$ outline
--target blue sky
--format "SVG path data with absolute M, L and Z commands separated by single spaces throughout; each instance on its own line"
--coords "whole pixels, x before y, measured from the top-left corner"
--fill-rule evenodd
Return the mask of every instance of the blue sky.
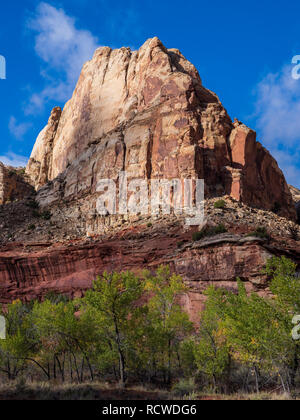
M 137 50 L 148 37 L 158 36 L 168 48 L 178 48 L 198 69 L 205 86 L 217 93 L 232 118 L 236 117 L 258 131 L 258 138 L 276 157 L 289 182 L 300 188 L 300 80 L 295 80 L 291 77 L 293 56 L 300 54 L 299 18 L 300 12 L 300 2 L 296 0 L 227 1 L 177 0 L 170 1 L 70 0 L 52 1 L 12 0 L 1 5 L 0 18 L 0 55 L 5 57 L 7 65 L 7 80 L 0 80 L 0 161 L 17 165 L 24 164 L 30 155 L 35 139 L 47 121 L 52 107 L 58 105 L 62 106 L 72 93 L 83 62 L 90 58 L 96 47 L 107 45 L 113 48 L 129 46 Z

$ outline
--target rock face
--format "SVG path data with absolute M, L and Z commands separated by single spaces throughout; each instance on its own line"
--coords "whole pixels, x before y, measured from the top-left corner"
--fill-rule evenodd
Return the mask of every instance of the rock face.
M 31 195 L 33 191 L 33 187 L 27 183 L 23 176 L 21 169 L 12 168 L 4 165 L 0 161 L 0 206 L 8 202 L 16 200 L 21 199 L 28 195 Z
M 61 108 L 58 107 L 53 109 L 47 125 L 42 131 L 39 135 L 32 152 L 32 155 L 28 163 L 26 170 L 36 188 L 38 189 L 49 181 L 49 175 L 52 171 L 53 157 L 53 144 L 61 114 Z
M 300 200 L 296 205 L 297 219 L 297 220 L 300 225 Z
M 300 223 L 300 190 L 292 186 L 289 186 L 291 193 L 295 204 L 297 215 L 297 219 L 299 225 Z
M 38 200 L 42 207 L 53 205 L 62 201 L 75 202 L 83 197 L 90 202 L 83 214 L 95 212 L 97 195 L 96 186 L 99 179 L 112 179 L 117 181 L 120 171 L 125 170 L 129 179 L 144 178 L 160 178 L 169 179 L 196 178 L 205 180 L 207 196 L 220 196 L 227 194 L 247 204 L 269 210 L 277 207 L 284 216 L 295 220 L 296 214 L 291 195 L 283 175 L 274 159 L 256 140 L 255 132 L 237 122 L 233 123 L 216 95 L 203 86 L 198 72 L 192 64 L 186 60 L 178 50 L 167 50 L 157 38 L 149 39 L 137 52 L 124 48 L 113 50 L 105 47 L 97 50 L 92 60 L 84 65 L 80 78 L 72 98 L 66 105 L 62 113 L 57 108 L 53 110 L 47 126 L 39 135 L 27 168 L 27 173 L 39 191 Z
M 270 154 L 261 144 L 256 141 L 256 133 L 244 125 L 236 121 L 234 130 L 231 133 L 229 141 L 232 159 L 232 167 L 235 169 L 228 168 L 228 171 L 233 173 L 231 185 L 231 195 L 237 200 L 252 206 L 272 210 L 278 208 L 278 210 L 288 205 L 288 212 L 292 215 L 293 211 L 290 191 L 282 172 L 274 159 Z M 283 208 L 282 214 L 287 214 Z
M 9 245 L 0 249 L 0 302 L 5 303 L 18 298 L 28 301 L 34 298 L 41 298 L 50 291 L 67 294 L 73 297 L 82 296 L 86 290 L 90 288 L 96 276 L 106 271 L 130 270 L 139 274 L 144 267 L 154 271 L 160 264 L 169 264 L 173 272 L 180 274 L 189 286 L 189 291 L 182 299 L 182 303 L 190 314 L 192 319 L 196 321 L 204 303 L 203 291 L 210 285 L 236 290 L 237 286 L 236 277 L 242 278 L 249 292 L 268 293 L 266 279 L 261 272 L 267 259 L 273 255 L 286 254 L 300 264 L 300 248 L 294 244 L 292 255 L 290 246 L 286 249 L 278 248 L 280 241 L 271 246 L 257 238 L 248 238 L 243 235 L 225 234 L 196 244 L 188 241 L 190 234 L 185 234 L 177 228 L 170 227 L 167 232 L 162 232 L 152 236 L 139 235 L 121 241 L 117 238 L 105 241 L 79 245 L 75 243 L 68 246 L 61 244 L 52 245 L 51 243 L 29 244 L 25 247 L 20 244 Z M 177 248 L 177 240 L 185 240 L 186 244 L 181 249 Z

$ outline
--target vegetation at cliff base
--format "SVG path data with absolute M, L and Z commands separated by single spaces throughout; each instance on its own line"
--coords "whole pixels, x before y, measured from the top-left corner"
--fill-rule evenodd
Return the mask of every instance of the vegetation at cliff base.
M 300 313 L 300 279 L 295 275 L 296 267 L 289 259 L 283 257 L 269 259 L 264 274 L 269 277 L 272 295 L 261 296 L 255 293 L 248 293 L 243 282 L 238 279 L 236 292 L 210 286 L 205 293 L 207 299 L 205 308 L 199 316 L 199 325 L 193 325 L 181 304 L 187 297 L 187 288 L 180 277 L 171 273 L 169 267 L 160 267 L 155 274 L 146 271 L 138 276 L 130 272 L 104 274 L 95 281 L 93 288 L 86 293 L 84 297 L 72 300 L 52 293 L 48 294 L 43 302 L 35 301 L 25 304 L 18 300 L 2 308 L 2 313 L 6 320 L 7 334 L 6 340 L 0 340 L 0 380 L 4 382 L 27 380 L 32 382 L 89 383 L 97 382 L 120 383 L 124 386 L 143 385 L 159 387 L 172 392 L 175 397 L 193 397 L 205 393 L 217 393 L 230 394 L 238 392 L 248 393 L 277 390 L 290 394 L 297 393 L 300 383 L 299 373 L 300 343 L 292 339 L 293 317 Z
M 227 233 L 227 229 L 224 224 L 219 224 L 219 225 L 211 227 L 206 226 L 206 227 L 199 232 L 194 232 L 192 238 L 194 242 L 199 241 L 203 239 L 208 237 L 212 237 L 220 234 Z

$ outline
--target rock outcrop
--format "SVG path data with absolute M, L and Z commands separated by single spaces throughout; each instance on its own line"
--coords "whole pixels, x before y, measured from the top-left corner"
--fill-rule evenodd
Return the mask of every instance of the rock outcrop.
M 57 108 L 53 111 L 48 124 L 39 136 L 26 171 L 39 191 L 38 200 L 42 207 L 53 205 L 62 201 L 75 202 L 81 198 L 88 198 L 90 208 L 85 208 L 83 215 L 94 213 L 97 199 L 96 186 L 99 179 L 111 179 L 118 181 L 119 171 L 126 170 L 129 179 L 172 178 L 192 178 L 205 179 L 206 196 L 221 196 L 227 193 L 246 204 L 269 210 L 276 208 L 284 216 L 295 220 L 296 214 L 291 195 L 283 175 L 274 159 L 256 140 L 255 132 L 238 122 L 233 123 L 216 95 L 204 87 L 197 70 L 179 51 L 166 49 L 157 38 L 149 39 L 137 52 L 126 48 L 115 50 L 105 47 L 97 50 L 92 60 L 85 64 L 72 98 L 66 105 L 62 113 Z
M 300 225 L 300 190 L 290 185 L 289 187 L 295 204 L 297 215 L 297 220 Z
M 0 161 L 0 205 L 13 201 L 21 199 L 33 193 L 33 188 L 27 181 L 24 177 L 23 170 L 22 168 L 18 168 L 8 167 L 4 165 Z
M 44 185 L 49 181 L 49 175 L 52 171 L 53 157 L 53 144 L 54 140 L 57 130 L 59 121 L 62 113 L 61 108 L 57 107 L 52 110 L 47 126 L 43 130 L 39 135 L 32 152 L 32 155 L 28 163 L 26 170 L 27 173 L 30 177 L 36 189 L 38 189 Z
M 300 202 L 300 190 L 290 185 L 289 184 L 289 188 L 292 195 L 292 197 L 295 203 Z

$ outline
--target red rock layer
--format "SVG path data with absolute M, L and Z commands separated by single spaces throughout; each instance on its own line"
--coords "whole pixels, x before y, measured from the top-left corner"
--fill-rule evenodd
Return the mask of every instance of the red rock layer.
M 50 291 L 81 297 L 85 290 L 91 287 L 96 276 L 106 271 L 118 271 L 129 270 L 138 273 L 145 268 L 153 270 L 160 264 L 169 264 L 172 270 L 182 276 L 189 286 L 190 291 L 182 297 L 182 303 L 195 321 L 204 303 L 203 292 L 209 285 L 222 286 L 235 291 L 237 286 L 236 277 L 240 278 L 245 282 L 248 291 L 267 292 L 267 282 L 261 271 L 267 259 L 273 255 L 285 254 L 291 257 L 300 264 L 300 250 L 299 245 L 291 251 L 278 248 L 278 244 L 270 247 L 257 239 L 246 239 L 237 235 L 225 235 L 214 238 L 205 243 L 190 244 L 181 249 L 177 249 L 178 240 L 187 240 L 190 234 L 179 234 L 177 230 L 170 230 L 170 235 L 157 235 L 153 238 L 136 237 L 136 239 L 124 240 L 117 239 L 108 241 L 83 245 L 74 244 L 69 246 L 61 245 L 49 248 L 50 244 L 31 244 L 25 248 L 19 244 L 12 244 L 0 250 L 0 302 L 6 303 L 19 298 L 27 301 L 36 298 L 40 298 Z

